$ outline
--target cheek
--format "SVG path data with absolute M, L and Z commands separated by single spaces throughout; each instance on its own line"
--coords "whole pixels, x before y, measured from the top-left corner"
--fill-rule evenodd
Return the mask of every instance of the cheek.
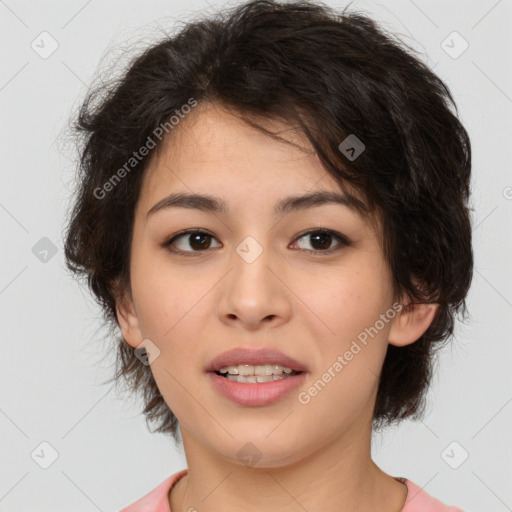
M 137 313 L 144 337 L 148 338 L 156 344 L 160 351 L 160 357 L 154 368 L 165 365 L 171 371 L 179 371 L 193 362 L 197 368 L 200 343 L 205 324 L 205 319 L 212 306 L 208 292 L 212 286 L 212 278 L 204 275 L 204 272 L 193 272 L 182 266 L 166 264 L 165 258 L 146 258 L 145 262 L 143 253 L 133 258 L 133 268 L 141 270 L 132 274 L 132 289 L 136 302 Z
M 137 313 L 146 337 L 157 340 L 165 341 L 175 328 L 180 319 L 185 317 L 188 313 L 200 299 L 200 290 L 190 282 L 185 270 L 165 264 L 164 259 L 146 256 L 142 250 L 140 254 L 134 254 L 132 260 L 132 268 L 137 270 L 132 271 L 132 287 L 133 295 L 136 299 Z
M 371 415 L 372 397 L 378 386 L 378 379 L 388 346 L 387 337 L 390 327 L 391 315 L 387 323 L 382 321 L 380 315 L 389 310 L 391 297 L 382 275 L 377 279 L 377 272 L 366 273 L 352 272 L 341 278 L 329 282 L 327 294 L 316 293 L 312 298 L 318 311 L 322 312 L 321 322 L 316 322 L 318 329 L 315 338 L 316 348 L 320 358 L 315 366 L 315 371 L 301 398 L 302 413 L 319 419 L 313 421 L 323 432 L 339 433 L 340 429 L 349 428 L 354 420 L 362 415 Z M 330 328 L 326 332 L 325 325 Z
M 321 287 L 313 288 L 317 291 L 311 296 L 312 304 L 311 309 L 320 312 L 321 322 L 316 322 L 318 329 L 315 338 L 320 357 L 312 381 L 313 387 L 306 391 L 306 400 L 311 399 L 311 406 L 306 406 L 305 410 L 330 411 L 335 406 L 336 414 L 321 414 L 326 428 L 335 430 L 342 425 L 350 424 L 351 418 L 357 417 L 371 403 L 370 398 L 378 386 L 378 378 L 385 356 L 388 344 L 387 340 L 392 316 L 386 317 L 389 322 L 381 321 L 381 314 L 385 315 L 391 306 L 392 300 L 390 275 L 385 265 L 379 262 L 369 262 L 364 265 L 347 266 L 338 273 L 336 278 L 324 279 L 323 293 Z
M 364 265 L 348 265 L 336 272 L 331 272 L 323 276 L 316 275 L 307 280 L 301 280 L 302 284 L 298 294 L 307 298 L 307 304 L 312 311 L 316 313 L 320 322 L 316 322 L 326 334 L 318 340 L 324 339 L 330 345 L 334 344 L 338 348 L 342 348 L 353 339 L 370 327 L 390 308 L 392 297 L 389 274 L 385 266 L 375 262 L 369 262 Z M 387 324 L 382 330 L 385 337 L 389 328 Z
M 201 349 L 201 333 L 204 338 L 204 316 L 209 305 L 206 293 L 211 286 L 204 280 L 194 283 L 181 272 L 172 271 L 168 267 L 165 271 L 160 267 L 155 265 L 134 277 L 133 292 L 137 299 L 137 309 L 144 336 L 154 342 L 160 351 L 158 356 L 151 364 L 151 370 L 158 388 L 168 406 L 185 426 L 193 423 L 190 410 L 192 397 L 201 397 L 200 382 L 197 377 L 202 368 Z

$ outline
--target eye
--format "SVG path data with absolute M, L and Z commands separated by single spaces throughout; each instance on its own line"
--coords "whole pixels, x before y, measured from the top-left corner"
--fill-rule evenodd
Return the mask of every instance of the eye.
M 307 252 L 312 253 L 330 254 L 341 247 L 350 245 L 348 238 L 340 233 L 326 229 L 315 229 L 302 234 L 295 240 L 299 240 L 304 237 L 313 247 L 319 247 L 320 250 L 303 249 Z M 331 247 L 332 240 L 337 240 L 339 243 L 333 247 Z
M 167 248 L 174 253 L 186 255 L 203 252 L 211 248 L 211 240 L 215 238 L 209 233 L 203 230 L 191 229 L 177 234 L 161 245 Z M 300 246 L 305 252 L 320 254 L 329 254 L 344 246 L 349 246 L 351 243 L 346 236 L 334 231 L 326 229 L 315 229 L 303 233 L 295 240 L 307 239 L 314 249 L 308 249 Z M 332 247 L 333 241 L 338 241 L 338 244 Z M 177 247 L 177 249 L 169 248 L 172 246 Z M 216 247 L 221 247 L 221 244 Z
M 177 246 L 179 250 L 169 249 L 171 252 L 180 253 L 188 253 L 201 252 L 210 248 L 212 239 L 215 238 L 210 233 L 199 230 L 187 230 L 174 236 L 163 244 L 164 247 L 169 247 L 173 245 Z M 192 248 L 192 250 L 188 250 L 187 247 Z M 179 243 L 175 242 L 179 241 Z

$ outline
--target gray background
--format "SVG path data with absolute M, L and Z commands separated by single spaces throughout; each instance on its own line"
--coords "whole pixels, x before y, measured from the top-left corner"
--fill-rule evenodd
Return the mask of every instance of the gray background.
M 75 160 L 74 147 L 61 135 L 70 115 L 82 99 L 104 54 L 119 56 L 119 47 L 138 49 L 161 33 L 198 11 L 214 11 L 226 3 L 198 1 L 45 1 L 0 0 L 0 35 L 2 62 L 0 69 L 1 160 L 0 223 L 2 238 L 0 281 L 1 343 L 0 430 L 0 510 L 4 512 L 35 511 L 115 511 L 139 498 L 171 474 L 186 467 L 185 455 L 175 449 L 171 440 L 147 431 L 138 403 L 116 395 L 104 381 L 111 375 L 113 358 L 105 352 L 99 312 L 85 288 L 81 288 L 64 272 L 62 229 L 72 190 Z M 476 271 L 468 302 L 471 320 L 457 327 L 454 343 L 443 352 L 429 397 L 428 413 L 422 422 L 408 422 L 374 439 L 374 460 L 388 473 L 409 478 L 443 501 L 470 511 L 501 512 L 512 510 L 512 481 L 510 429 L 512 414 L 510 319 L 512 314 L 512 279 L 510 271 L 512 203 L 511 143 L 512 81 L 510 65 L 512 5 L 511 0 L 454 1 L 396 0 L 383 3 L 356 0 L 352 6 L 373 16 L 425 54 L 425 58 L 453 92 L 473 147 L 473 206 Z M 31 48 L 32 41 L 49 51 L 51 40 L 39 34 L 46 30 L 59 45 L 53 54 L 44 59 Z M 39 465 L 51 462 L 51 449 L 39 443 L 48 442 L 59 455 L 46 470 Z M 460 55 L 463 39 L 448 37 L 455 30 L 470 46 Z M 331 5 L 342 8 L 347 3 L 331 1 Z M 56 254 L 42 252 L 55 245 Z M 461 464 L 465 451 L 470 456 Z

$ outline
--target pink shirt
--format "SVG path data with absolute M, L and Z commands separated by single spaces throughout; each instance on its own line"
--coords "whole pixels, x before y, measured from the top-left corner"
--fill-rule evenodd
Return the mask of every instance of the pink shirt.
M 171 488 L 179 479 L 187 474 L 188 470 L 184 469 L 166 479 L 154 489 L 138 500 L 119 512 L 171 512 L 168 500 L 168 494 Z M 413 482 L 402 477 L 394 477 L 407 485 L 408 491 L 408 495 L 404 507 L 401 512 L 465 512 L 459 508 L 448 506 L 428 494 Z

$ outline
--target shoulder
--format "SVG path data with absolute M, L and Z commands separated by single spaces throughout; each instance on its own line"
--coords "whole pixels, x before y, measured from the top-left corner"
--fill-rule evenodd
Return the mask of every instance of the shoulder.
M 466 512 L 461 509 L 454 506 L 446 505 L 436 498 L 430 495 L 419 486 L 406 478 L 398 477 L 398 479 L 407 485 L 408 493 L 404 507 L 401 512 Z
M 131 504 L 127 507 L 123 508 L 120 512 L 171 512 L 169 507 L 168 496 L 169 491 L 174 484 L 183 476 L 187 473 L 188 469 L 184 469 L 170 476 L 163 481 L 155 488 L 139 499 Z

